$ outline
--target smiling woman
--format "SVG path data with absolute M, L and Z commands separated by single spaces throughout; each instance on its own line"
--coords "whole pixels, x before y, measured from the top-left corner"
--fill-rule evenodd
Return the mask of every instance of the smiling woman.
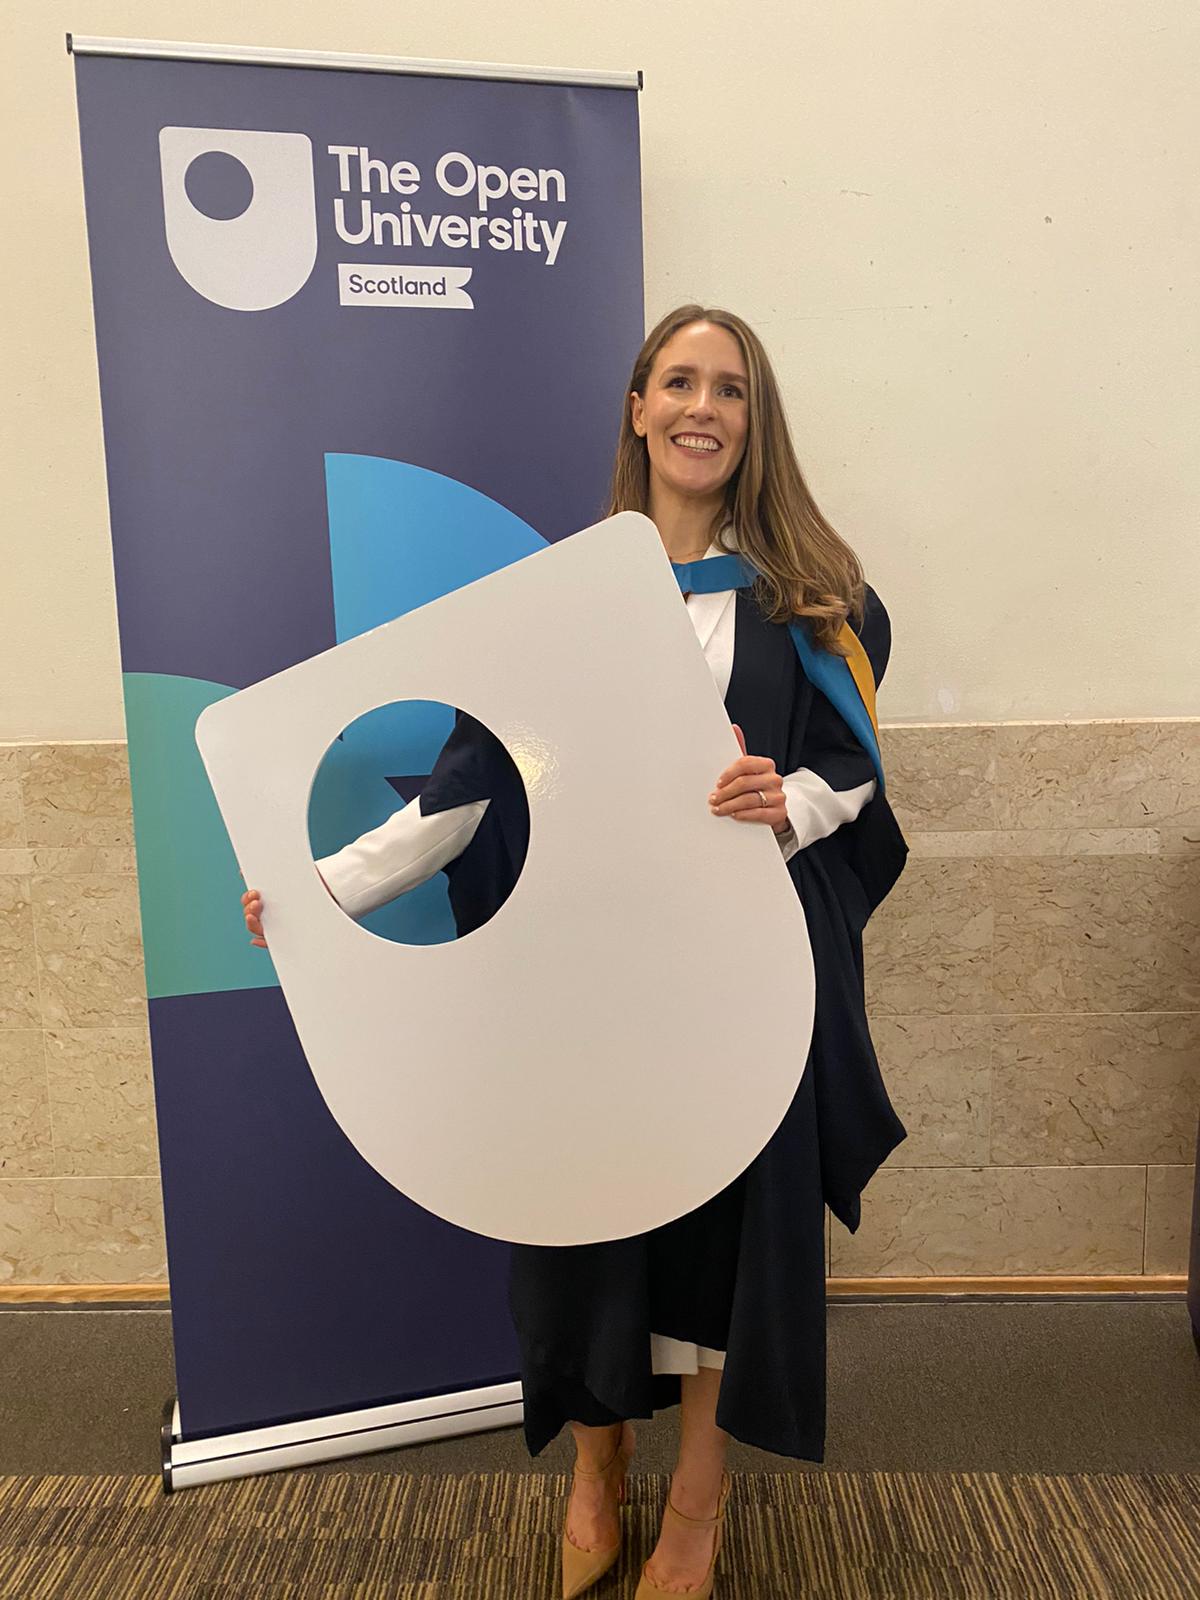
M 722 527 L 721 546 L 739 551 L 760 574 L 755 596 L 773 623 L 807 618 L 816 643 L 836 655 L 846 654 L 841 627 L 863 622 L 863 572 L 856 555 L 822 515 L 798 465 L 777 383 L 762 342 L 742 319 L 724 310 L 688 304 L 669 314 L 651 331 L 635 365 L 617 447 L 609 514 L 632 509 L 651 514 L 671 558 L 679 563 L 702 555 Z
M 882 790 L 873 697 L 891 649 L 887 612 L 864 580 L 858 558 L 818 510 L 796 460 L 776 381 L 761 342 L 743 320 L 726 311 L 687 304 L 660 320 L 637 355 L 623 407 L 609 511 L 643 511 L 655 523 L 743 753 L 718 778 L 708 802 L 714 816 L 771 828 L 806 916 L 817 982 L 813 1040 L 793 1103 L 764 1149 L 732 1184 L 693 1211 L 647 1233 L 583 1247 L 513 1246 L 510 1301 L 519 1338 L 527 1442 L 536 1455 L 569 1421 L 579 1454 L 561 1549 L 565 1600 L 589 1589 L 620 1556 L 617 1502 L 634 1443 L 631 1420 L 682 1400 L 680 1454 L 658 1543 L 638 1586 L 636 1600 L 663 1594 L 710 1596 L 729 1482 L 723 1467 L 729 1436 L 780 1454 L 820 1461 L 824 1451 L 824 1205 L 852 1231 L 859 1225 L 859 1193 L 904 1133 L 881 1080 L 863 1004 L 861 928 L 900 874 L 907 848 Z M 746 1019 L 745 1050 L 729 1070 L 751 1074 L 764 1052 L 802 1053 L 794 993 L 723 994 L 719 942 L 687 1003 L 736 1006 Z
M 748 379 L 737 341 L 728 329 L 703 321 L 682 327 L 662 349 L 642 393 L 632 393 L 631 427 L 636 435 L 645 440 L 649 460 L 665 489 L 687 496 L 717 491 L 741 463 L 748 427 Z M 705 552 L 674 551 L 667 545 L 673 560 L 682 561 Z
M 746 1030 L 729 1072 L 748 1076 L 770 1059 L 795 1064 L 800 1087 L 769 1141 L 735 1181 L 695 1209 L 647 1232 L 581 1245 L 513 1245 L 509 1300 L 519 1344 L 526 1441 L 535 1456 L 569 1422 L 579 1459 L 562 1533 L 563 1600 L 582 1594 L 616 1563 L 620 1551 L 617 1500 L 634 1444 L 631 1420 L 682 1401 L 683 1427 L 666 1519 L 635 1600 L 664 1593 L 708 1597 L 729 1485 L 723 1469 L 728 1437 L 787 1456 L 822 1461 L 825 1435 L 825 1205 L 852 1231 L 858 1227 L 862 1188 L 906 1133 L 889 1101 L 870 1037 L 863 999 L 862 927 L 901 874 L 907 848 L 883 791 L 874 698 L 891 650 L 887 614 L 851 550 L 816 508 L 797 463 L 775 379 L 758 337 L 732 313 L 687 305 L 660 321 L 637 356 L 623 405 L 609 511 L 649 514 L 674 565 L 690 623 L 743 753 L 716 776 L 707 804 L 720 826 L 770 827 L 804 913 L 816 977 L 811 1039 L 793 987 L 722 992 L 722 945 L 734 937 L 727 919 L 681 1005 L 734 1007 Z M 464 717 L 445 746 L 456 755 L 451 783 L 432 778 L 419 803 L 318 864 L 329 888 L 353 912 L 440 869 L 451 875 L 457 933 L 470 933 L 511 891 L 529 836 L 519 779 L 507 813 L 494 738 Z M 633 1172 L 624 1146 L 612 1152 L 615 1182 L 654 1185 L 656 1171 Z M 614 803 L 638 804 L 638 774 L 615 774 Z M 572 1039 L 549 1041 L 570 1070 Z M 596 1140 L 596 1127 L 581 1117 L 577 1141 Z M 247 928 L 262 935 L 257 909 L 247 905 Z M 608 1081 L 594 1084 L 595 1096 L 613 1095 Z

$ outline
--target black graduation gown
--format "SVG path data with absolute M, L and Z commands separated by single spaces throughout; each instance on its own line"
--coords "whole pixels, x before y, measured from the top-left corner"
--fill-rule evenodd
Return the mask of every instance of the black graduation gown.
M 794 853 L 787 866 L 806 914 L 817 982 L 814 1034 L 800 1086 L 778 1129 L 747 1170 L 721 1193 L 689 1214 L 643 1235 L 585 1246 L 512 1246 L 509 1302 L 519 1342 L 527 1445 L 535 1456 L 572 1420 L 599 1426 L 679 1402 L 680 1378 L 651 1372 L 651 1332 L 726 1352 L 716 1423 L 739 1440 L 787 1456 L 821 1462 L 825 1435 L 825 1204 L 852 1233 L 859 1225 L 861 1191 L 882 1161 L 907 1135 L 886 1094 L 868 1029 L 863 994 L 861 929 L 901 872 L 908 849 L 885 796 L 877 794 L 854 822 Z M 752 754 L 770 756 L 782 774 L 808 766 L 838 791 L 856 787 L 875 775 L 872 763 L 829 700 L 805 676 L 786 626 L 767 622 L 748 589 L 736 594 L 734 662 L 725 704 Z M 459 932 L 478 926 L 507 896 L 518 875 L 528 840 L 528 813 L 521 781 L 502 744 L 462 713 L 419 802 L 425 815 L 487 796 L 492 801 L 469 848 L 446 869 Z M 721 995 L 718 970 L 709 975 L 711 1003 L 744 1007 L 747 1063 L 765 1049 L 789 1049 L 788 995 Z M 879 683 L 887 663 L 891 635 L 884 606 L 870 589 L 860 635 Z M 614 1182 L 636 1179 L 615 1171 Z

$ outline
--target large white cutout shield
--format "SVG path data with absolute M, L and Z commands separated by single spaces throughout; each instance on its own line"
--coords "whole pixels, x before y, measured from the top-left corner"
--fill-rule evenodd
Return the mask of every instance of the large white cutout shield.
M 813 1017 L 813 967 L 803 912 L 770 829 L 711 817 L 706 796 L 739 750 L 652 523 L 626 512 L 206 708 L 195 735 L 246 882 L 263 891 L 265 932 L 300 1041 L 329 1110 L 363 1157 L 395 1187 L 437 1215 L 477 1233 L 525 1243 L 578 1244 L 639 1234 L 699 1206 L 746 1169 L 782 1120 L 804 1071 Z M 529 853 L 515 891 L 489 922 L 458 942 L 416 947 L 378 938 L 346 917 L 323 887 L 309 852 L 306 804 L 325 748 L 352 720 L 378 705 L 409 699 L 446 701 L 486 723 L 508 747 L 526 783 L 530 813 Z M 760 1019 L 783 1013 L 789 1026 L 766 1031 Z

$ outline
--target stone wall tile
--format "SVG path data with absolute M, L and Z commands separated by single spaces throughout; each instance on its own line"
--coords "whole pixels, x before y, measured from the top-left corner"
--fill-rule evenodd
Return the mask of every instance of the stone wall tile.
M 88 845 L 129 848 L 132 843 L 132 819 L 128 759 L 125 745 L 115 743 L 34 745 L 22 783 L 27 844 L 55 846 Z
M 1194 1166 L 1149 1166 L 1147 1176 L 1147 1216 L 1145 1270 L 1149 1275 L 1186 1274 L 1188 1270 L 1195 1175 Z
M 0 1179 L 0 1284 L 49 1284 L 150 1282 L 163 1280 L 167 1273 L 158 1180 L 147 1177 Z
M 41 746 L 31 743 L 0 743 L 0 780 L 7 781 L 12 780 L 20 782 L 27 771 L 32 753 Z
M 1000 856 L 1053 857 L 1089 855 L 1156 855 L 1162 848 L 1160 833 L 1154 829 L 1096 829 L 1044 829 L 967 832 L 922 832 L 907 834 L 911 856 L 918 858 L 958 857 L 983 858 Z
M 990 829 L 996 825 L 994 794 L 995 764 L 995 728 L 990 726 L 945 726 L 881 727 L 880 740 L 890 802 L 904 831 Z
M 965 860 L 911 860 L 897 886 L 868 924 L 864 939 L 867 1002 L 872 1015 L 915 1015 L 949 1013 L 984 1013 L 992 1011 L 991 986 L 993 923 L 990 862 Z
M 1200 824 L 1192 822 L 1168 824 L 1159 829 L 1160 852 L 1167 855 L 1182 855 L 1191 856 L 1200 854 Z
M 31 873 L 41 876 L 77 876 L 95 873 L 129 875 L 137 872 L 133 848 L 120 846 L 79 845 L 75 846 L 40 846 L 30 849 Z
M 42 1033 L 39 1029 L 0 1030 L 0 1178 L 48 1176 L 53 1173 L 53 1149 Z
M 838 1225 L 833 1230 L 832 1258 L 834 1276 L 933 1276 L 1050 1274 L 1077 1275 L 1136 1274 L 1142 1272 L 1146 1169 L 1139 1167 L 1020 1168 L 899 1168 L 888 1165 L 874 1176 L 864 1195 L 862 1225 L 854 1236 Z
M 1090 722 L 1063 724 L 1000 725 L 997 729 L 996 760 L 997 825 L 1002 828 L 1156 826 L 1200 824 L 1200 719 L 1174 722 Z
M 978 1166 L 988 1162 L 990 1093 L 990 1052 L 993 1022 L 990 1018 L 948 1016 L 873 1018 L 871 1029 L 885 1083 L 895 1108 L 909 1135 L 888 1158 L 889 1166 Z
M 38 992 L 38 981 L 30 880 L 24 877 L 0 876 L 0 1029 L 36 1027 L 41 1023 Z
M 19 782 L 14 779 L 0 778 L 0 849 L 19 848 L 26 846 L 25 822 Z
M 74 877 L 40 876 L 32 880 L 43 1019 L 46 1027 L 84 1027 L 142 1023 L 146 1017 L 145 976 L 141 952 L 136 879 L 130 876 L 95 874 Z
M 46 1030 L 46 1067 L 54 1129 L 55 1170 L 60 1176 L 149 1175 L 157 1171 L 156 1142 L 149 1037 L 145 1026 L 56 1028 Z
M 1200 1013 L 1176 1015 L 1134 1014 L 1107 1016 L 1016 1017 L 995 1019 L 990 1162 L 1002 1165 L 1121 1165 L 1187 1162 L 1194 1151 L 1200 1098 Z
M 1034 860 L 1007 858 L 993 860 L 995 909 L 994 1011 L 1008 1013 L 1200 1010 L 1200 969 L 1193 954 L 1200 946 L 1200 858 L 1113 856 Z

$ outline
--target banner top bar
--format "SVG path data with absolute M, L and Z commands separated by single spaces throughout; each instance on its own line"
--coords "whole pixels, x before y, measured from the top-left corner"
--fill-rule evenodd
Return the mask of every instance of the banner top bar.
M 480 62 L 451 61 L 323 51 L 287 50 L 256 46 L 222 45 L 172 41 L 106 38 L 66 34 L 67 54 L 198 60 L 217 63 L 336 69 L 419 75 L 641 90 L 643 73 L 512 65 Z

